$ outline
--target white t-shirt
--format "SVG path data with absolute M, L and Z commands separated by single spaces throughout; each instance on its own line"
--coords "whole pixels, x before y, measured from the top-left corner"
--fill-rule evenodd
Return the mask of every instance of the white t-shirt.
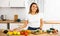
M 33 27 L 35 28 L 40 27 L 40 19 L 43 18 L 43 14 L 41 13 L 39 13 L 34 15 L 30 14 L 26 15 L 26 19 L 24 20 L 28 20 L 28 26 Z

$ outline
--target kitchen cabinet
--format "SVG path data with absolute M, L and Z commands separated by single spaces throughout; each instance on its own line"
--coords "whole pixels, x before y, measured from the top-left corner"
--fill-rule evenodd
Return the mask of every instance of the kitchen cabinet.
M 23 26 L 23 23 L 10 23 L 10 29 L 12 30 L 19 27 Z
M 10 0 L 10 7 L 25 7 L 25 1 L 27 0 Z
M 43 30 L 47 30 L 51 28 L 53 28 L 57 30 L 60 30 L 60 24 L 44 24 L 43 26 Z
M 0 29 L 7 29 L 7 24 L 5 23 L 0 23 Z
M 9 0 L 0 0 L 0 7 L 9 7 Z
M 25 0 L 0 0 L 0 7 L 25 7 Z
M 51 28 L 52 28 L 52 24 L 43 24 L 43 28 L 41 29 L 46 30 L 47 30 Z
M 41 29 L 46 30 L 47 30 L 53 27 L 53 25 L 51 24 L 43 24 L 43 28 Z
M 60 24 L 53 24 L 53 28 L 58 29 L 56 30 L 60 30 Z

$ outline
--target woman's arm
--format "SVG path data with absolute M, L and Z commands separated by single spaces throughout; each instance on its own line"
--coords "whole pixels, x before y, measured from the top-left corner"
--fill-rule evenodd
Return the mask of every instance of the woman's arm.
M 27 26 L 28 22 L 28 20 L 25 20 L 23 28 L 25 28 Z
M 40 28 L 42 31 L 42 27 L 44 23 L 43 19 L 41 17 L 40 22 Z
M 24 25 L 18 28 L 25 28 L 27 26 L 28 22 L 28 20 L 25 20 L 24 23 Z
M 26 27 L 28 23 L 28 21 L 26 19 L 23 24 L 25 25 L 20 26 L 17 28 L 16 28 L 12 30 L 20 31 L 21 29 Z

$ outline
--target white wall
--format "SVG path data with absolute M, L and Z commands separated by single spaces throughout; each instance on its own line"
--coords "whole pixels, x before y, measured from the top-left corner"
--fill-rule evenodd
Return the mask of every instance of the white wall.
M 44 5 L 44 9 L 45 19 L 48 20 L 58 20 L 59 22 L 60 18 L 60 1 L 59 3 L 60 0 L 45 0 Z
M 11 8 L 7 7 L 3 8 L 0 7 L 0 17 L 2 15 L 6 15 L 7 17 L 7 19 L 14 20 L 14 15 L 17 14 L 19 19 L 24 19 L 25 15 L 26 15 L 25 8 L 18 8 L 20 7 L 16 8 Z

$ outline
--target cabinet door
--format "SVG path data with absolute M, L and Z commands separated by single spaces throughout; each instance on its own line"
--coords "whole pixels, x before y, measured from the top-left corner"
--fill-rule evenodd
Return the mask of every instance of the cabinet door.
M 0 0 L 0 7 L 9 7 L 9 0 Z
M 0 23 L 0 29 L 5 29 L 3 30 L 7 29 L 7 24 L 5 23 Z
M 10 29 L 12 30 L 19 27 L 23 25 L 22 23 L 10 23 Z
M 53 28 L 58 29 L 56 30 L 60 30 L 60 24 L 53 24 Z
M 25 0 L 10 0 L 10 7 L 25 7 Z
M 46 30 L 47 30 L 53 27 L 52 24 L 43 24 L 43 28 L 41 29 Z

